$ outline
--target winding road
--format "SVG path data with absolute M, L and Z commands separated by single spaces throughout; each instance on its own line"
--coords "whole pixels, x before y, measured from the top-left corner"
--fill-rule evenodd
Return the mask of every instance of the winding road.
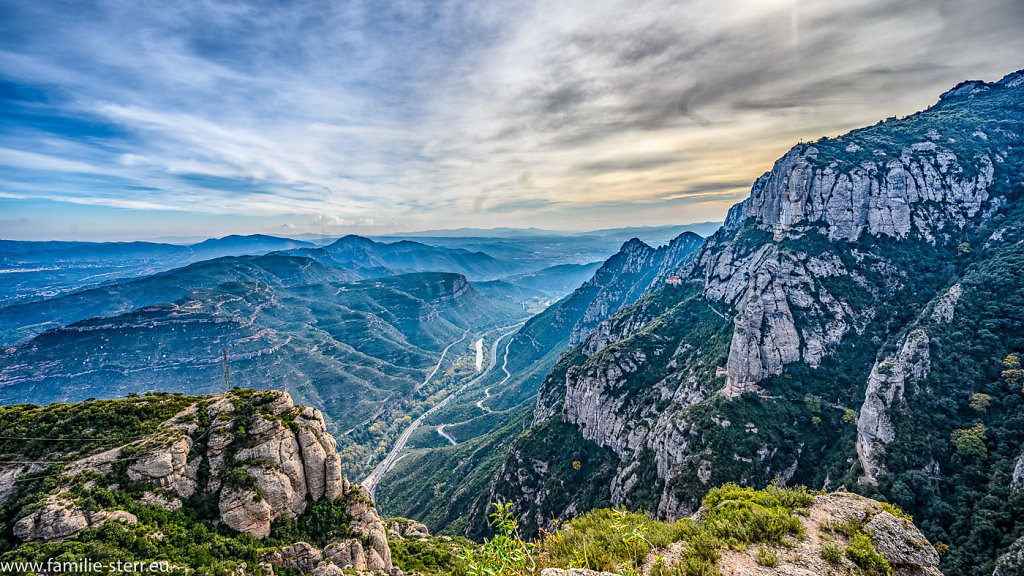
M 445 427 L 449 424 L 443 424 L 437 427 L 437 433 L 447 440 L 453 445 L 457 445 L 457 442 L 455 438 L 445 431 Z
M 444 348 L 437 364 L 427 377 L 425 378 L 423 382 L 418 385 L 413 389 L 413 393 L 416 392 L 429 382 L 429 381 L 438 371 L 446 355 L 451 347 L 465 339 L 469 332 L 467 329 L 463 334 L 461 338 L 453 342 Z
M 360 483 L 369 490 L 371 499 L 375 499 L 375 492 L 377 484 L 387 471 L 391 469 L 398 460 L 398 455 L 404 448 L 412 434 L 423 422 L 431 414 L 447 405 L 451 400 L 468 388 L 476 384 L 488 374 L 495 366 L 497 362 L 497 348 L 500 342 L 504 337 L 513 333 L 517 330 L 519 326 L 499 336 L 492 346 L 491 360 L 487 370 L 454 391 L 414 420 L 410 424 L 402 433 L 396 441 L 394 446 L 383 461 Z M 440 361 L 438 366 L 421 386 L 426 384 L 440 366 Z M 449 345 L 445 352 L 453 345 L 466 337 L 465 333 L 461 339 Z
M 509 341 L 506 345 L 502 365 L 502 370 L 505 374 L 505 376 L 496 386 L 501 386 L 510 379 L 511 375 L 507 368 L 509 348 L 513 340 L 514 339 L 509 339 Z M 486 412 L 490 412 L 490 409 L 484 406 L 483 403 L 491 397 L 490 391 L 491 387 L 488 387 L 484 389 L 485 397 L 475 403 L 478 408 Z M 503 335 L 495 341 L 495 348 L 498 343 L 504 335 Z M 494 354 L 492 351 L 492 359 L 494 358 Z

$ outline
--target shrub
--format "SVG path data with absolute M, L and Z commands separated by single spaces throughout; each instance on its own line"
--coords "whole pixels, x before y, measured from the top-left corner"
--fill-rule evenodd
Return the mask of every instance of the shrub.
M 863 534 L 856 534 L 851 540 L 850 544 L 846 547 L 845 552 L 846 557 L 856 565 L 869 573 L 878 574 L 887 574 L 891 571 L 891 567 L 887 561 L 873 548 L 869 537 Z
M 511 511 L 512 503 L 492 503 L 496 511 L 490 514 L 491 522 L 497 533 L 492 539 L 486 540 L 479 550 L 464 548 L 459 558 L 466 563 L 466 573 L 472 576 L 504 576 L 523 575 L 535 571 L 536 565 L 531 553 L 533 545 L 524 542 L 518 532 L 518 521 Z M 530 570 L 526 569 L 530 563 Z
M 898 507 L 892 504 L 884 502 L 880 502 L 881 506 L 883 510 L 899 518 L 909 521 L 913 522 L 913 517 Z
M 777 552 L 772 548 L 765 546 L 760 546 L 757 551 L 755 557 L 757 564 L 768 567 L 773 567 L 778 566 L 779 560 Z
M 731 547 L 741 547 L 748 544 L 763 542 L 781 545 L 788 536 L 803 538 L 803 528 L 800 520 L 792 515 L 792 509 L 797 506 L 805 506 L 813 502 L 813 497 L 804 489 L 773 487 L 760 491 L 732 484 L 710 490 L 703 502 L 704 515 L 701 521 L 702 526 L 711 535 Z
M 836 544 L 827 542 L 822 544 L 819 552 L 822 558 L 833 564 L 839 564 L 842 562 L 843 552 L 840 546 Z

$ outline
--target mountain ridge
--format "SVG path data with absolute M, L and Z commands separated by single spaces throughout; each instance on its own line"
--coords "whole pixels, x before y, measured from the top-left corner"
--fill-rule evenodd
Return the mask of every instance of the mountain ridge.
M 793 148 L 753 184 L 749 198 L 732 208 L 723 227 L 705 242 L 679 273 L 681 285 L 661 287 L 603 322 L 561 360 L 540 387 L 531 430 L 514 443 L 483 500 L 515 501 L 530 527 L 578 510 L 615 504 L 656 510 L 660 517 L 675 518 L 691 513 L 707 486 L 729 481 L 762 486 L 774 479 L 828 488 L 838 485 L 896 501 L 924 517 L 925 533 L 953 546 L 943 565 L 954 574 L 991 572 L 998 555 L 1013 542 L 1004 540 L 975 566 L 961 528 L 946 529 L 934 515 L 947 504 L 931 482 L 948 482 L 960 498 L 981 497 L 963 470 L 989 471 L 996 493 L 1010 495 L 1003 470 L 1017 459 L 1021 431 L 1010 415 L 1020 396 L 988 383 L 995 365 L 970 365 L 968 380 L 950 381 L 955 357 L 981 363 L 986 354 L 949 357 L 940 350 L 969 349 L 969 338 L 983 338 L 992 356 L 1002 357 L 1020 347 L 1023 328 L 1008 310 L 1019 297 L 1008 279 L 1020 258 L 1021 178 L 1024 173 L 1024 84 L 1018 71 L 995 83 L 967 83 L 949 92 L 929 110 Z M 939 386 L 958 399 L 980 394 L 1001 406 L 987 415 L 958 402 L 928 397 L 929 386 Z M 584 472 L 598 479 L 584 489 L 556 455 L 576 452 Z M 914 321 L 925 323 L 933 343 L 930 372 L 917 367 L 929 360 Z M 966 310 L 989 323 L 990 335 L 960 319 Z M 864 468 L 886 471 L 875 484 L 858 482 Z M 990 282 L 964 284 L 965 297 L 952 288 L 972 275 Z M 467 534 L 481 530 L 478 505 Z M 987 292 L 994 315 L 976 307 Z M 1016 538 L 1024 527 L 1008 523 L 1007 538 Z M 984 507 L 1009 515 L 1017 504 Z M 951 333 L 942 322 L 950 316 L 960 332 Z M 963 510 L 983 525 L 984 511 Z M 916 479 L 922 467 L 933 480 Z

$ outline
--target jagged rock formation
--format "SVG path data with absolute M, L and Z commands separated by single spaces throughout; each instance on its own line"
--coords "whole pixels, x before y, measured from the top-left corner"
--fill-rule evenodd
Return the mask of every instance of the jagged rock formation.
M 272 522 L 281 517 L 296 518 L 303 514 L 309 502 L 325 499 L 343 502 L 349 530 L 358 537 L 336 540 L 323 551 L 334 565 L 390 574 L 393 567 L 386 529 L 364 488 L 351 485 L 341 474 L 335 440 L 327 431 L 322 414 L 314 408 L 296 406 L 288 393 L 279 391 L 237 391 L 198 399 L 144 437 L 123 446 L 70 462 L 64 468 L 65 477 L 73 484 L 76 476 L 87 471 L 91 476 L 87 486 L 106 485 L 119 474 L 115 465 L 125 461 L 123 480 L 151 487 L 138 497 L 138 503 L 176 510 L 197 499 L 214 501 L 217 515 L 213 520 L 258 539 L 270 535 Z M 136 516 L 122 510 L 85 511 L 68 494 L 70 484 L 62 486 L 42 504 L 16 522 L 13 532 L 22 541 L 58 541 L 110 521 L 136 523 Z M 311 558 L 308 544 L 300 543 L 269 555 L 266 562 L 312 572 L 319 560 L 306 570 L 298 567 Z
M 389 574 L 398 572 L 393 566 L 380 521 L 374 513 L 375 520 L 368 521 L 374 528 L 361 533 L 373 544 L 366 546 L 360 538 L 338 538 L 331 541 L 321 550 L 305 542 L 300 542 L 266 553 L 261 557 L 261 561 L 271 565 L 317 576 L 340 574 L 342 570 L 350 569 Z M 361 517 L 365 519 L 366 511 Z
M 880 359 L 874 365 L 869 376 L 864 401 L 859 412 L 858 422 L 857 451 L 864 473 L 864 481 L 873 483 L 881 468 L 876 453 L 879 446 L 892 442 L 895 438 L 892 420 L 888 413 L 895 403 L 903 402 L 907 385 L 922 382 L 926 379 L 930 368 L 930 341 L 926 329 L 918 327 L 911 330 L 900 339 L 897 353 Z M 934 302 L 924 317 L 939 325 L 948 323 L 952 318 L 956 304 L 962 293 L 962 287 L 958 283 Z
M 581 343 L 595 330 L 600 328 L 601 322 L 637 301 L 644 293 L 659 286 L 690 258 L 703 241 L 700 236 L 686 231 L 666 245 L 654 248 L 635 238 L 623 244 L 620 251 L 607 260 L 590 279 L 570 294 L 530 320 L 514 336 L 509 345 L 508 368 L 511 372 L 535 371 L 540 364 L 542 372 L 525 384 L 524 388 L 509 405 L 515 405 L 535 393 L 544 375 L 566 348 Z
M 137 518 L 132 514 L 118 510 L 84 511 L 76 507 L 74 503 L 64 498 L 53 497 L 47 499 L 38 509 L 19 520 L 13 527 L 13 534 L 23 541 L 60 541 L 87 528 L 96 528 L 111 520 L 135 525 Z
M 219 493 L 218 504 L 221 520 L 234 529 L 261 539 L 269 534 L 271 521 L 282 515 L 294 518 L 305 510 L 307 499 L 336 499 L 349 489 L 347 481 L 341 476 L 335 441 L 327 432 L 323 417 L 315 408 L 296 407 L 287 392 L 267 392 L 265 402 L 254 414 L 237 412 L 238 398 L 229 394 L 216 397 L 202 408 L 210 424 L 203 430 L 196 421 L 199 406 L 192 406 L 170 420 L 146 444 L 148 454 L 129 464 L 127 475 L 132 480 L 147 483 L 175 494 L 180 498 L 189 498 L 197 489 L 211 494 Z M 224 485 L 229 474 L 248 476 L 251 481 L 248 486 Z M 205 455 L 187 459 L 198 441 L 205 441 Z M 197 472 L 205 459 L 209 466 L 209 477 L 203 486 Z M 241 438 L 238 431 L 237 418 L 251 420 Z M 181 507 L 171 499 L 166 503 L 168 507 Z
M 731 209 L 724 226 L 675 272 L 681 285 L 653 287 L 634 304 L 598 324 L 548 375 L 536 399 L 533 431 L 516 442 L 491 484 L 488 498 L 511 497 L 529 519 L 580 508 L 583 490 L 553 448 L 531 450 L 527 442 L 562 443 L 555 434 L 542 434 L 554 421 L 570 424 L 589 444 L 585 448 L 613 467 L 605 497 L 609 503 L 648 508 L 667 518 L 688 515 L 710 485 L 730 481 L 761 485 L 775 479 L 826 488 L 862 479 L 867 485 L 894 468 L 923 475 L 923 488 L 906 479 L 894 489 L 919 494 L 950 470 L 950 435 L 968 432 L 986 408 L 968 411 L 967 401 L 983 388 L 990 399 L 1006 389 L 989 387 L 997 361 L 971 351 L 971 369 L 952 367 L 943 347 L 972 345 L 983 340 L 992 356 L 1018 340 L 1020 325 L 999 309 L 1019 300 L 1012 278 L 1021 250 L 1020 182 L 1024 173 L 1024 85 L 1020 71 L 994 83 L 971 83 L 947 92 L 931 110 L 793 149 L 753 185 L 749 198 Z M 557 476 L 568 491 L 553 496 L 527 488 L 539 468 Z M 913 426 L 939 426 L 924 439 L 914 435 Z M 924 403 L 942 415 L 916 414 L 914 405 Z M 993 479 L 1006 477 L 1014 490 L 1022 483 L 993 469 Z M 949 376 L 962 369 L 978 379 L 965 381 Z

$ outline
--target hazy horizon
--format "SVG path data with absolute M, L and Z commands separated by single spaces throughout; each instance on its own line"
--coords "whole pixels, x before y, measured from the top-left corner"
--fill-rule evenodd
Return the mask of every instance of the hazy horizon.
M 922 110 L 961 80 L 994 80 L 1024 66 L 1024 5 L 1015 0 L 985 2 L 912 0 L 895 6 L 882 0 L 836 3 L 796 0 L 569 2 L 394 4 L 304 1 L 287 7 L 209 1 L 162 5 L 158 10 L 113 0 L 74 4 L 0 2 L 0 237 L 11 239 L 116 240 L 262 234 L 381 235 L 435 229 L 508 227 L 581 230 L 721 221 L 729 206 L 745 197 L 752 182 L 792 145 Z

